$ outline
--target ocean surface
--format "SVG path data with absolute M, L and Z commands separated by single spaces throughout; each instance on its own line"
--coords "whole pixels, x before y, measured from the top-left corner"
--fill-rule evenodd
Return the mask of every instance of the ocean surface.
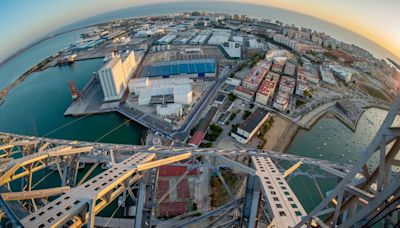
M 5 104 L 0 105 L 0 131 L 40 136 L 78 140 L 96 141 L 133 144 L 140 144 L 140 139 L 144 131 L 142 127 L 116 114 L 109 114 L 90 116 L 81 119 L 64 117 L 63 114 L 70 103 L 71 98 L 67 83 L 70 80 L 76 80 L 78 87 L 82 88 L 92 75 L 102 64 L 102 59 L 75 62 L 72 66 L 54 67 L 33 74 L 25 81 L 17 86 L 7 95 Z M 362 150 L 368 145 L 385 116 L 386 112 L 378 109 L 370 109 L 362 117 L 354 133 L 335 118 L 321 118 L 310 131 L 299 131 L 288 149 L 288 153 L 334 161 L 342 163 L 353 164 L 359 157 Z M 126 9 L 94 17 L 75 24 L 64 29 L 97 23 L 114 19 L 148 15 L 168 14 L 185 11 L 203 10 L 233 13 L 241 13 L 253 16 L 271 18 L 324 31 L 341 40 L 357 43 L 361 46 L 370 50 L 375 49 L 377 45 L 350 32 L 334 25 L 306 16 L 272 8 L 236 3 L 216 3 L 212 5 L 194 2 L 192 3 L 173 3 L 144 6 Z M 82 31 L 74 31 L 47 40 L 27 50 L 4 64 L 0 66 L 0 89 L 5 87 L 38 62 L 64 48 L 70 43 L 77 39 Z M 319 202 L 317 190 L 312 187 L 313 183 L 303 177 L 296 177 L 293 181 L 294 185 L 293 189 L 300 196 L 300 200 L 308 211 Z M 323 191 L 329 190 L 335 184 L 334 180 L 318 180 Z M 39 179 L 48 174 L 47 170 L 37 174 Z M 384 51 L 376 51 L 384 56 Z

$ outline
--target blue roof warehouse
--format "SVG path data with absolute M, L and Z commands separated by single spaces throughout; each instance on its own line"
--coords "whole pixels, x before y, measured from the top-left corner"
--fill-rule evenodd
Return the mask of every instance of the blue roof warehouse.
M 145 66 L 143 67 L 141 77 L 160 77 L 167 78 L 171 76 L 184 76 L 192 78 L 201 77 L 216 77 L 216 60 L 212 59 L 193 59 L 191 60 L 185 60 L 167 61 L 155 63 L 151 65 Z

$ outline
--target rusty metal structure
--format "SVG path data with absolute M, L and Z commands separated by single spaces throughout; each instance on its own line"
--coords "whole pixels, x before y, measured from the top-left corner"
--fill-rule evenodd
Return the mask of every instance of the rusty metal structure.
M 176 148 L 157 146 L 140 146 L 84 142 L 25 136 L 0 132 L 0 203 L 4 226 L 19 227 L 112 227 L 112 225 L 96 224 L 96 216 L 108 205 L 123 195 L 130 198 L 136 209 L 134 218 L 123 220 L 131 227 L 184 227 L 198 223 L 205 227 L 255 227 L 259 226 L 280 227 L 369 227 L 379 222 L 386 227 L 399 227 L 400 172 L 399 174 L 400 127 L 396 126 L 395 119 L 400 109 L 400 96 L 395 101 L 380 129 L 371 143 L 361 154 L 357 162 L 353 166 L 338 164 L 332 162 L 270 151 L 250 150 L 199 149 L 186 147 Z M 215 174 L 229 196 L 229 202 L 218 208 L 203 208 L 169 219 L 162 219 L 154 217 L 154 209 L 171 189 L 157 200 L 153 197 L 157 187 L 158 169 L 166 165 L 182 166 L 191 169 L 211 170 Z M 312 210 L 306 211 L 301 203 L 305 189 L 301 191 L 294 191 L 291 180 L 299 176 L 309 178 L 320 192 L 321 202 Z M 44 181 L 35 177 L 35 173 L 44 169 L 51 169 L 58 174 L 60 182 L 59 186 L 41 189 L 37 188 L 38 182 Z M 225 168 L 229 168 L 245 176 L 241 183 L 243 187 L 239 192 L 229 186 L 220 171 Z M 337 184 L 327 193 L 322 192 L 318 182 L 319 178 L 329 178 Z M 79 166 L 84 163 L 92 165 L 78 181 Z M 96 175 L 93 172 L 99 164 L 110 164 L 106 170 Z M 198 178 L 209 173 L 203 171 Z M 19 182 L 19 188 L 14 187 Z M 170 188 L 176 188 L 177 184 Z

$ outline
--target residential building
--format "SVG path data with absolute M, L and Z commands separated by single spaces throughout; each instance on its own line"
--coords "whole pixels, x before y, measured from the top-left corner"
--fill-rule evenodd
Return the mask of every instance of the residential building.
M 270 72 L 266 77 L 266 78 L 263 82 L 259 88 L 258 92 L 257 92 L 255 101 L 259 104 L 263 105 L 267 105 L 269 101 L 273 98 L 278 81 L 280 76 L 277 74 Z
M 282 112 L 287 110 L 289 104 L 290 98 L 290 96 L 288 94 L 281 91 L 280 90 L 277 94 L 276 98 L 273 104 L 273 107 Z
M 233 94 L 234 94 L 239 97 L 247 100 L 252 101 L 254 97 L 255 93 L 255 92 L 249 89 L 242 86 L 238 86 L 233 90 Z
M 250 73 L 246 75 L 242 82 L 242 85 L 243 87 L 255 92 L 256 90 L 257 92 L 258 88 L 262 82 L 262 81 L 268 72 L 269 71 L 265 69 L 260 67 L 255 66 Z
M 295 87 L 296 83 L 296 80 L 293 78 L 286 76 L 282 76 L 281 79 L 279 86 L 279 90 L 290 95 L 292 95 L 294 92 Z

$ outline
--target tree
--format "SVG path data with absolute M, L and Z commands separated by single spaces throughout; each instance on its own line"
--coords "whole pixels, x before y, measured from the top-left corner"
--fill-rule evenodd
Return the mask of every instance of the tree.
M 245 110 L 243 115 L 242 118 L 245 119 L 251 115 L 251 112 L 247 110 Z

